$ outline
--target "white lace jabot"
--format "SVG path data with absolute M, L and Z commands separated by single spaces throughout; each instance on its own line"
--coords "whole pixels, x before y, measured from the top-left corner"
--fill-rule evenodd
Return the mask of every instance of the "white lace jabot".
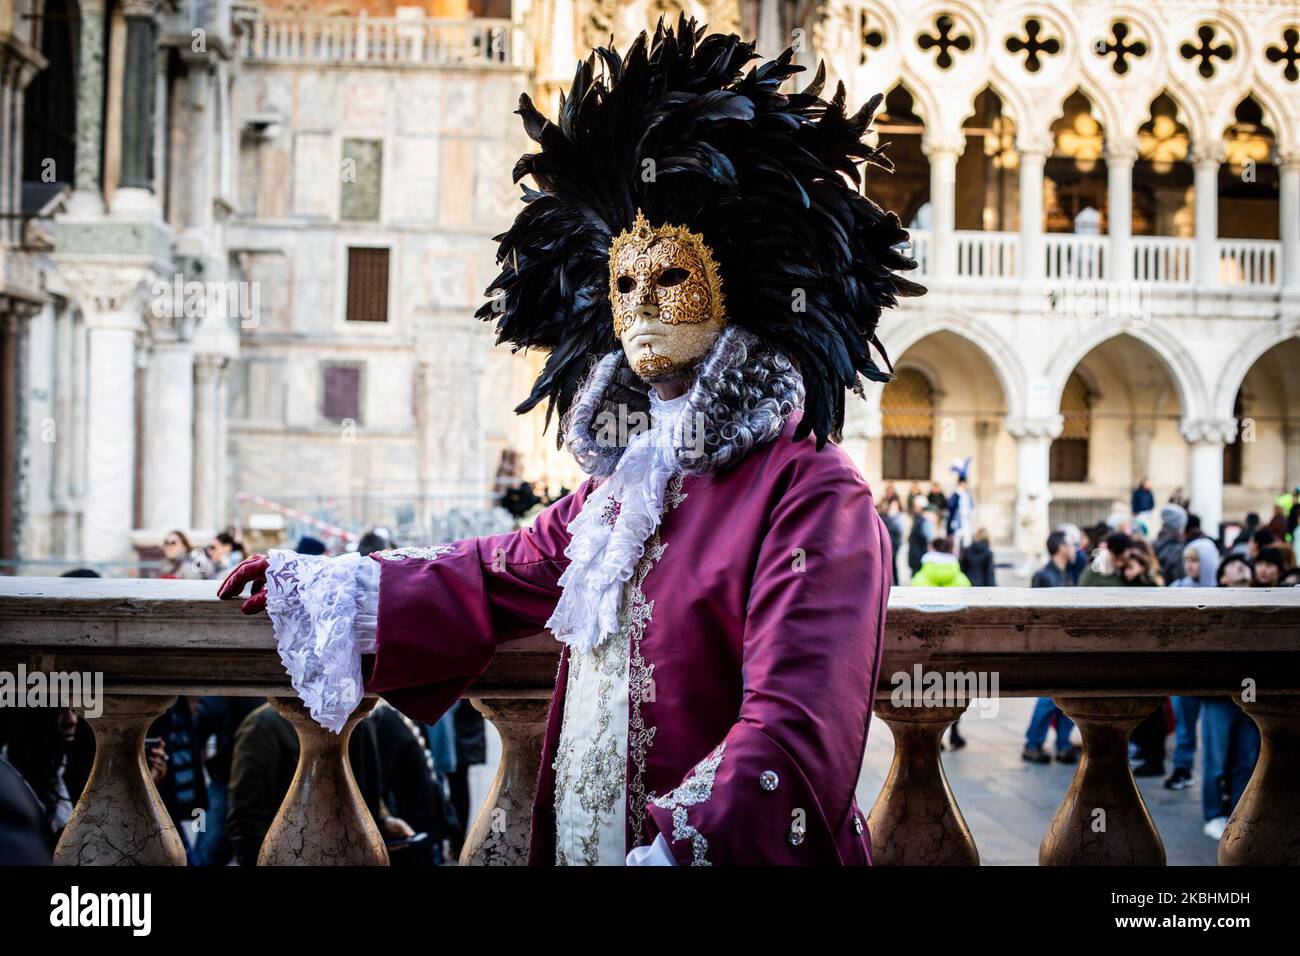
M 621 587 L 631 577 L 649 539 L 662 519 L 667 482 L 679 469 L 673 433 L 686 407 L 687 393 L 665 402 L 650 390 L 651 427 L 631 438 L 612 474 L 590 493 L 579 513 L 567 527 L 572 537 L 565 553 L 571 562 L 558 581 L 564 590 L 547 625 L 556 638 L 578 651 L 590 651 L 617 629 Z

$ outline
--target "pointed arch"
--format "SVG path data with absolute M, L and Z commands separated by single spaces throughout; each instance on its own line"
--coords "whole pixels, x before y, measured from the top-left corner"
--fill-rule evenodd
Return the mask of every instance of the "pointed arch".
M 1273 325 L 1259 333 L 1243 336 L 1237 348 L 1233 350 L 1228 361 L 1219 377 L 1213 398 L 1213 404 L 1208 410 L 1213 418 L 1232 418 L 1237 394 L 1251 368 L 1270 350 L 1288 340 L 1300 337 L 1300 318 L 1292 318 Z
M 949 332 L 971 344 L 997 375 L 1010 417 L 1022 417 L 1025 413 L 1025 393 L 1026 373 L 1013 347 L 991 324 L 971 316 L 940 312 L 913 314 L 902 313 L 906 320 L 881 333 L 882 343 L 890 357 L 900 357 L 915 344 L 938 332 Z M 867 390 L 871 406 L 878 408 L 882 386 L 875 385 Z
M 1108 340 L 1126 335 L 1146 345 L 1160 358 L 1178 391 L 1182 417 L 1195 419 L 1203 417 L 1209 407 L 1203 376 L 1194 360 L 1175 335 L 1163 326 L 1153 323 L 1142 325 L 1127 317 L 1119 317 L 1093 326 L 1084 334 L 1068 341 L 1057 351 L 1047 369 L 1047 375 L 1051 407 L 1058 407 L 1070 375 L 1089 353 Z

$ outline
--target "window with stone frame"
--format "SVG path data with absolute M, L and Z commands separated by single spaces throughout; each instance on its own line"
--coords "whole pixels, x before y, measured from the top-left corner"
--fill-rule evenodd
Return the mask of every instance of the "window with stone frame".
M 349 138 L 343 140 L 340 170 L 340 219 L 347 221 L 379 221 L 381 209 L 383 142 L 377 139 L 359 139 Z
M 932 466 L 932 439 L 934 427 L 934 400 L 933 389 L 927 377 L 918 370 L 905 368 L 898 371 L 893 380 L 884 387 L 881 405 L 883 436 L 882 459 L 882 477 L 887 480 L 930 479 Z
M 1051 481 L 1064 482 L 1088 482 L 1091 426 L 1091 394 L 1085 382 L 1077 373 L 1072 373 L 1062 396 L 1060 407 L 1063 423 L 1061 435 L 1053 441 L 1050 450 L 1049 476 Z
M 349 247 L 347 253 L 346 320 L 350 322 L 388 322 L 388 315 L 390 254 L 389 248 L 361 247 Z
M 322 366 L 321 394 L 322 398 L 322 417 L 329 421 L 340 423 L 347 421 L 359 423 L 363 420 L 361 403 L 363 374 L 363 365 L 347 363 L 328 363 Z

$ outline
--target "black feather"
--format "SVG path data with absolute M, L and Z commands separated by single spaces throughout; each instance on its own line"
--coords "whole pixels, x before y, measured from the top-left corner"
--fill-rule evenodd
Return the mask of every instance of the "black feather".
M 683 15 L 674 29 L 660 20 L 651 38 L 642 33 L 621 57 L 613 48 L 600 48 L 578 65 L 553 123 L 524 95 L 517 112 L 539 150 L 519 158 L 514 180 L 531 177 L 537 188 L 522 184 L 524 205 L 510 229 L 498 237 L 500 271 L 478 316 L 497 323 L 498 341 L 549 355 L 520 413 L 546 402 L 548 416 L 566 413 L 593 359 L 617 349 L 608 298 L 608 249 L 613 237 L 630 226 L 639 208 L 653 224 L 681 224 L 702 235 L 720 264 L 729 318 L 786 353 L 804 374 L 806 410 L 797 438 L 813 432 L 821 445 L 843 425 L 846 390 L 858 387 L 859 380 L 888 381 L 891 368 L 875 333 L 882 309 L 925 290 L 897 273 L 916 267 L 899 249 L 908 237 L 897 218 L 857 192 L 863 164 L 892 168 L 882 149 L 864 144 L 880 95 L 849 115 L 843 84 L 825 101 L 823 66 L 804 89 L 784 94 L 780 88 L 803 68 L 793 63 L 793 50 L 753 67 L 754 45 L 734 35 L 711 34 Z

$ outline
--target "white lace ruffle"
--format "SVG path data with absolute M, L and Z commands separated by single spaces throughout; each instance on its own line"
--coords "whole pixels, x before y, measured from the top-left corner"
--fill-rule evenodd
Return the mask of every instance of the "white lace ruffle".
M 646 540 L 655 532 L 662 518 L 667 481 L 679 470 L 673 431 L 685 408 L 686 395 L 664 402 L 651 390 L 651 427 L 632 438 L 610 477 L 593 490 L 568 528 L 572 538 L 565 552 L 571 562 L 558 581 L 564 590 L 547 625 L 557 639 L 578 651 L 589 652 L 618 629 L 618 613 L 622 586 L 631 576 L 643 553 Z
M 336 557 L 306 556 L 282 549 L 268 552 L 267 609 L 276 634 L 278 652 L 294 688 L 316 722 L 338 734 L 363 697 L 362 654 L 375 652 L 379 585 L 379 564 L 354 552 Z

